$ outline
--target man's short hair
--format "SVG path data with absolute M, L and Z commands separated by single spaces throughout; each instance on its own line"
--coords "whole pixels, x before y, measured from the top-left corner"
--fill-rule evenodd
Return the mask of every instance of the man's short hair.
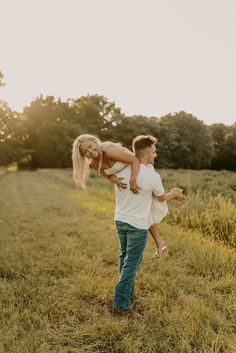
M 143 152 L 146 149 L 150 147 L 155 144 L 158 140 L 154 137 L 150 135 L 140 135 L 136 137 L 135 137 L 133 141 L 132 146 L 133 152 L 134 152 L 136 156 Z

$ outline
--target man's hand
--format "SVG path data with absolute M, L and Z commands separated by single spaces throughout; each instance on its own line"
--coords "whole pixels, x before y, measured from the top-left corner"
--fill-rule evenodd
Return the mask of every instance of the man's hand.
M 136 181 L 130 181 L 130 190 L 135 194 L 139 194 L 139 190 L 143 190 L 137 185 Z
M 125 178 L 117 177 L 117 176 L 113 174 L 114 175 L 110 175 L 109 178 L 109 180 L 115 184 L 116 184 L 119 189 L 119 190 L 124 189 L 128 188 L 127 187 L 127 184 L 122 181 Z

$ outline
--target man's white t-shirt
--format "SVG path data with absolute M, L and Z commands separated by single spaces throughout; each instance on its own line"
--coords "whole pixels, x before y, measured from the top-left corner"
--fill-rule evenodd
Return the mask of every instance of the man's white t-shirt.
M 124 182 L 127 183 L 128 187 L 127 189 L 122 189 L 121 192 L 115 184 L 116 199 L 115 220 L 124 222 L 129 224 L 136 228 L 141 229 L 148 229 L 150 224 L 150 216 L 152 200 L 152 196 L 153 194 L 157 196 L 163 195 L 165 193 L 160 176 L 154 169 L 153 166 L 149 165 L 140 164 L 139 172 L 137 178 L 137 182 L 138 186 L 142 189 L 139 194 L 133 194 L 129 189 L 129 181 L 131 173 L 131 166 L 129 165 L 125 168 L 116 174 L 118 177 L 122 177 Z

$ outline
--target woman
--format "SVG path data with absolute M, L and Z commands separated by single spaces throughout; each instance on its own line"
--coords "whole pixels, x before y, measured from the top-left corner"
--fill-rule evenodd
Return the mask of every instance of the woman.
M 85 189 L 85 180 L 89 173 L 90 168 L 96 169 L 102 175 L 117 185 L 119 189 L 127 188 L 127 184 L 123 183 L 122 178 L 117 177 L 116 174 L 117 173 L 128 165 L 131 164 L 130 190 L 137 195 L 139 192 L 139 188 L 136 182 L 136 178 L 139 170 L 139 160 L 133 153 L 119 143 L 107 142 L 101 142 L 96 136 L 85 134 L 77 137 L 73 144 L 72 160 L 73 164 L 73 175 L 76 185 Z M 154 257 L 159 257 L 167 248 L 164 241 L 162 240 L 156 222 L 150 226 L 150 232 L 156 244 L 156 251 Z M 155 203 L 155 212 L 159 211 L 158 223 L 166 216 L 168 209 L 166 202 L 160 202 L 156 200 Z M 176 188 L 181 194 L 181 189 Z
M 73 164 L 73 175 L 76 185 L 85 189 L 85 181 L 89 173 L 90 168 L 96 169 L 102 175 L 114 183 L 120 188 L 125 188 L 128 186 L 123 183 L 121 178 L 117 178 L 115 174 L 129 164 L 131 165 L 130 190 L 135 193 L 138 193 L 138 188 L 136 184 L 136 179 L 139 169 L 139 160 L 135 157 L 133 153 L 118 143 L 108 142 L 102 143 L 96 136 L 85 134 L 77 137 L 73 144 L 72 160 Z

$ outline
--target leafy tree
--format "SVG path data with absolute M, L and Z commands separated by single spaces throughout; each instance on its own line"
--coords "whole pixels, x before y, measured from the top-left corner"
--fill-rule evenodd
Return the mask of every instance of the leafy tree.
M 79 124 L 76 125 L 75 112 L 68 102 L 63 102 L 59 99 L 57 100 L 51 96 L 44 98 L 42 95 L 33 101 L 29 107 L 25 107 L 23 114 L 25 123 L 28 133 L 28 138 L 26 142 L 26 148 L 32 152 L 32 165 L 35 167 L 67 167 L 71 165 L 71 148 L 74 137 L 81 133 Z
M 236 124 L 231 126 L 227 126 L 223 124 L 211 124 L 210 129 L 212 136 L 214 148 L 214 156 L 212 160 L 211 167 L 213 169 L 219 170 L 221 169 L 236 170 Z
M 147 117 L 143 116 L 134 115 L 129 117 L 124 117 L 116 126 L 111 129 L 111 133 L 112 141 L 119 142 L 120 142 L 125 146 L 130 149 L 132 148 L 132 141 L 135 136 L 140 135 L 147 135 L 152 133 L 151 125 L 149 120 Z
M 224 160 L 225 164 L 224 163 L 223 168 L 236 171 L 236 123 L 235 123 L 225 137 L 225 145 L 223 151 Z
M 41 95 L 33 101 L 29 107 L 25 107 L 23 115 L 26 129 L 27 127 L 28 137 L 26 144 L 26 148 L 32 152 L 32 165 L 36 167 L 66 167 L 71 166 L 71 155 L 72 143 L 77 136 L 82 133 L 89 133 L 94 134 L 105 140 L 111 137 L 111 127 L 116 126 L 123 117 L 119 108 L 116 108 L 114 103 L 110 103 L 105 97 L 96 95 L 92 96 L 82 97 L 76 100 L 70 100 L 63 102 L 59 99 L 57 100 L 51 96 L 45 98 Z
M 175 168 L 176 164 L 173 158 L 174 153 L 177 148 L 178 142 L 178 131 L 173 122 L 172 117 L 168 115 L 164 118 L 158 120 L 156 126 L 156 133 L 153 135 L 158 138 L 157 149 L 157 157 L 155 161 L 155 166 L 158 167 Z
M 211 168 L 214 169 L 218 170 L 224 168 L 225 162 L 225 156 L 223 152 L 225 149 L 225 139 L 226 135 L 230 132 L 230 127 L 225 125 L 222 123 L 215 123 L 217 124 L 213 124 L 209 127 L 212 137 L 214 150 L 214 154 L 211 163 Z
M 0 165 L 6 165 L 11 162 L 17 160 L 22 154 L 22 149 L 23 141 L 22 137 L 23 133 L 22 128 L 20 121 L 20 115 L 17 113 L 12 111 L 6 102 L 0 99 Z M 3 81 L 4 76 L 0 70 L 0 87 L 4 87 L 6 85 Z
M 19 159 L 23 154 L 24 135 L 24 131 L 23 127 L 21 123 L 20 116 L 18 113 L 12 111 L 5 101 L 0 100 L 0 165 L 6 165 L 11 162 Z
M 164 140 L 162 137 L 163 131 L 165 131 L 166 145 L 169 152 L 167 160 L 170 161 L 174 168 L 184 168 L 199 169 L 206 168 L 210 165 L 213 154 L 213 147 L 210 133 L 207 126 L 201 121 L 192 115 L 182 111 L 173 115 L 169 114 L 160 119 L 160 125 L 162 129 L 160 137 L 160 141 L 163 147 Z M 162 151 L 163 155 L 164 151 Z
M 40 94 L 29 106 L 24 108 L 23 114 L 13 112 L 6 102 L 0 101 L 0 164 L 6 164 L 24 157 L 31 159 L 31 167 L 71 167 L 71 155 L 72 143 L 77 136 L 83 133 L 88 133 L 96 135 L 103 141 L 110 140 L 123 143 L 123 145 L 131 149 L 133 138 L 138 135 L 152 135 L 158 138 L 156 166 L 160 167 L 200 169 L 210 167 L 216 169 L 226 169 L 235 170 L 236 142 L 236 124 L 230 127 L 223 124 L 214 124 L 209 127 L 192 115 L 182 111 L 174 114 L 168 114 L 160 118 L 137 115 L 126 117 L 117 106 L 102 95 L 89 95 L 63 102 L 51 96 L 44 97 Z M 0 87 L 4 86 L 2 73 L 0 71 Z
M 224 147 L 222 152 L 224 159 L 224 163 L 222 167 L 229 170 L 233 170 L 236 171 L 236 122 L 231 128 L 229 132 L 226 134 L 225 138 L 225 142 Z
M 121 123 L 124 116 L 121 112 L 120 108 L 116 107 L 114 102 L 109 102 L 108 99 L 103 96 L 97 95 L 86 95 L 88 96 L 83 96 L 73 101 L 73 105 L 81 127 L 82 133 L 87 133 L 94 134 L 98 136 L 103 140 L 109 139 L 111 136 L 111 130 L 116 126 Z
M 2 72 L 0 70 L 0 87 L 4 87 L 5 85 L 5 83 L 3 81 L 4 76 Z

